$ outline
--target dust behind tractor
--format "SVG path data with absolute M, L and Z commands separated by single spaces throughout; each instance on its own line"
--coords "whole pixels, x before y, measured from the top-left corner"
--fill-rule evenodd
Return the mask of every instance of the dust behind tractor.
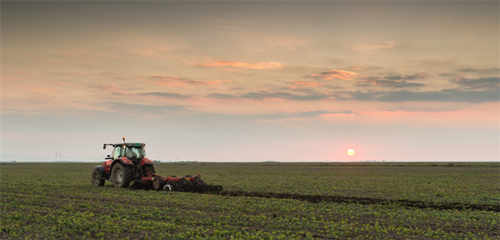
M 127 188 L 132 181 L 134 185 L 149 186 L 155 190 L 195 192 L 220 191 L 224 188 L 221 186 L 208 185 L 201 179 L 201 175 L 194 176 L 188 175 L 181 177 L 171 176 L 163 177 L 155 173 L 155 169 L 151 160 L 146 157 L 145 147 L 145 143 L 126 143 L 123 137 L 123 143 L 111 144 L 103 144 L 104 150 L 108 145 L 113 147 L 112 155 L 107 155 L 106 160 L 103 164 L 95 167 L 92 174 L 92 184 L 95 186 L 104 186 L 106 180 L 111 181 L 116 188 Z

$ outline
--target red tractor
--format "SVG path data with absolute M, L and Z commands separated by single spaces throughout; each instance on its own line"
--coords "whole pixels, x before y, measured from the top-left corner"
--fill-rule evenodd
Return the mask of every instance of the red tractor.
M 214 191 L 219 191 L 223 189 L 222 186 L 218 186 L 208 185 L 203 182 L 200 175 L 193 177 L 190 174 L 183 177 L 170 176 L 172 177 L 163 177 L 156 174 L 153 166 L 153 162 L 145 157 L 145 143 L 126 143 L 123 137 L 123 143 L 113 144 L 104 144 L 102 149 L 106 149 L 106 146 L 113 146 L 113 150 L 112 155 L 107 155 L 107 160 L 101 165 L 95 167 L 92 174 L 92 184 L 95 186 L 103 186 L 106 180 L 111 181 L 116 188 L 127 188 L 132 181 L 139 185 L 151 185 L 156 190 L 179 191 L 191 191 L 195 192 Z

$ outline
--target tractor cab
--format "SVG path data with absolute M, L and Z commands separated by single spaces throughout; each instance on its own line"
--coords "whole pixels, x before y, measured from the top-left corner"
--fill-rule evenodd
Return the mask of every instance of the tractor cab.
M 114 147 L 112 153 L 112 155 L 108 155 L 108 159 L 116 160 L 124 157 L 130 160 L 136 164 L 140 162 L 140 160 L 146 157 L 145 147 L 145 143 L 120 143 L 116 144 L 104 144 L 103 149 L 106 149 L 106 145 L 110 145 Z

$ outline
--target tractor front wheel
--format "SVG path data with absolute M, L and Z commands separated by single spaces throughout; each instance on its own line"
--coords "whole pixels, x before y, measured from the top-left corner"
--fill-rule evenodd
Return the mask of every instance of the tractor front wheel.
M 121 163 L 117 163 L 113 168 L 112 170 L 111 177 L 114 187 L 119 188 L 124 188 L 128 187 L 132 179 L 132 171 L 131 167 L 122 165 Z
M 95 186 L 104 186 L 105 180 L 98 169 L 97 168 L 93 170 L 92 177 L 92 185 Z

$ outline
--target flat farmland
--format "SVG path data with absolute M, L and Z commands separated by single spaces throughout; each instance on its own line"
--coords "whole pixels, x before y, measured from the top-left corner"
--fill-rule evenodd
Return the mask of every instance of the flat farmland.
M 435 163 L 421 163 L 397 164 L 393 163 L 367 164 L 307 164 L 189 163 L 155 164 L 156 172 L 164 176 L 173 175 L 200 174 L 207 183 L 223 185 L 225 190 L 219 193 L 204 193 L 158 192 L 149 190 L 115 189 L 109 181 L 102 187 L 93 187 L 89 181 L 94 164 L 72 163 L 18 163 L 0 165 L 1 209 L 1 222 L 0 235 L 2 239 L 242 239 L 428 239 L 500 239 L 500 163 Z

